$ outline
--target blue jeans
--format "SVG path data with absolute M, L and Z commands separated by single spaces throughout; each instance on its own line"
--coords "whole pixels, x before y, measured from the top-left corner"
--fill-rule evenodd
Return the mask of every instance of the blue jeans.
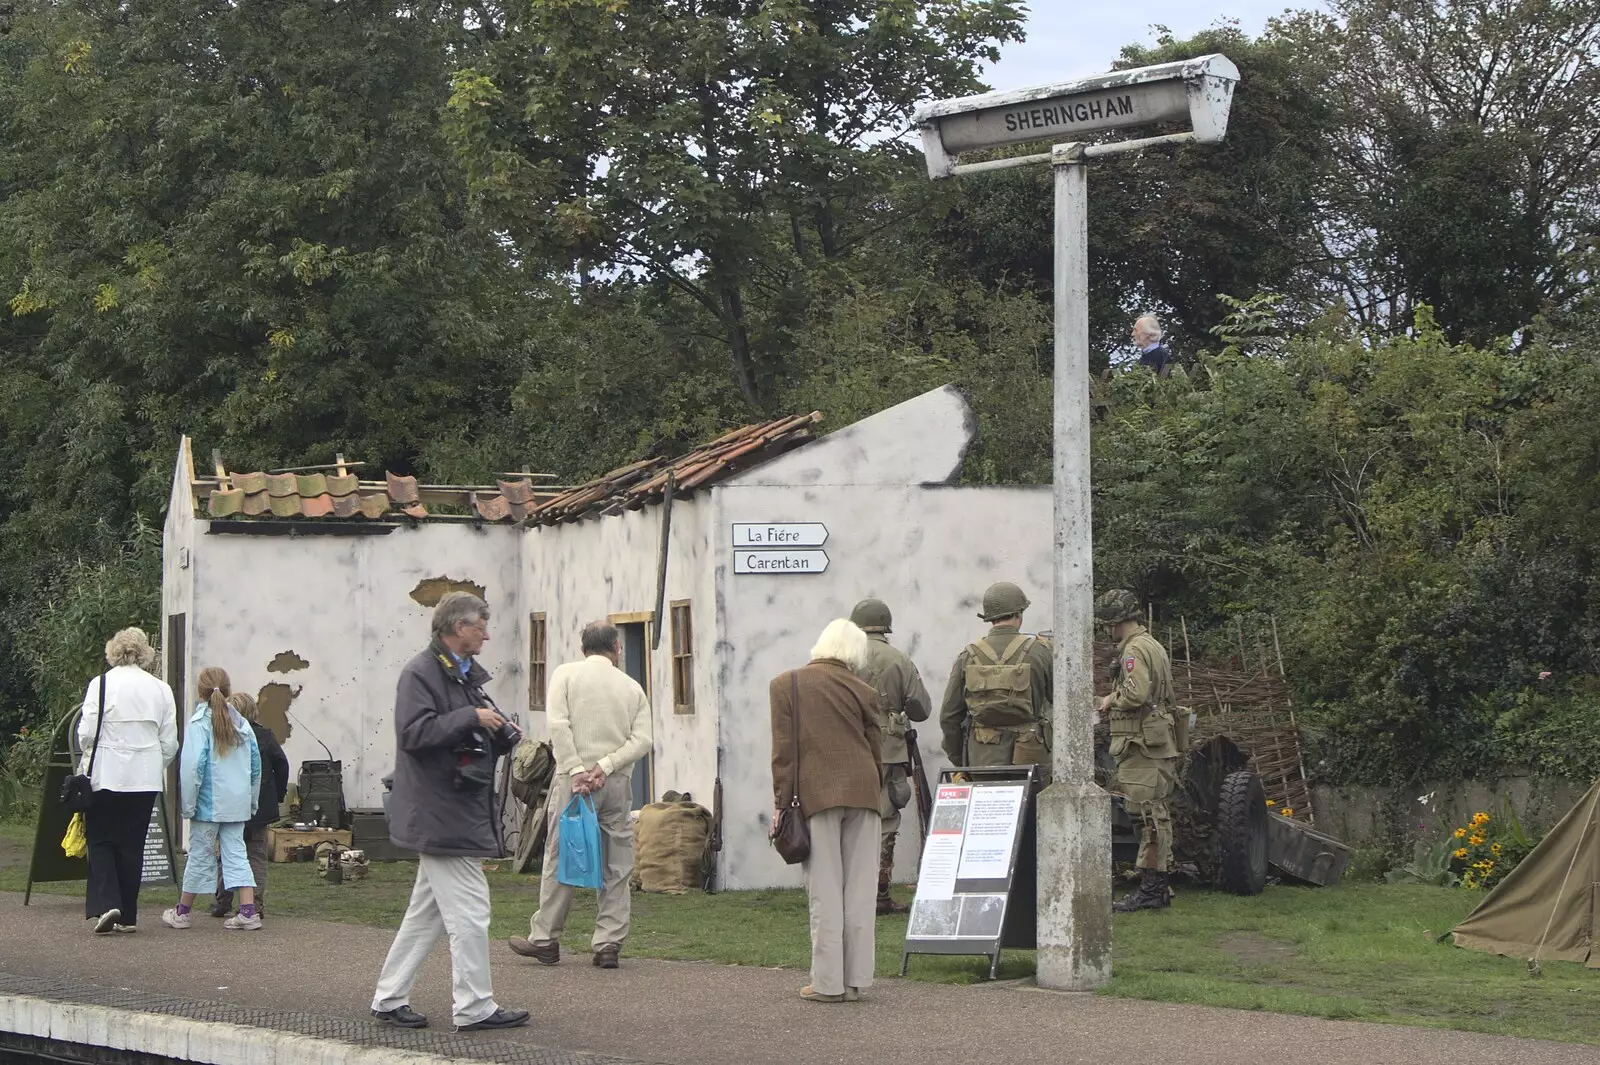
M 228 890 L 255 886 L 243 836 L 244 822 L 221 823 L 191 819 L 190 846 L 183 877 L 182 892 L 198 895 L 215 892 L 219 857 L 221 864 L 222 882 Z

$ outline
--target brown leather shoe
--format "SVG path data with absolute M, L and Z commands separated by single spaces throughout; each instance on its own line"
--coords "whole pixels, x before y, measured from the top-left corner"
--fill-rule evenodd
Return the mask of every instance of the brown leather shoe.
M 507 941 L 510 949 L 518 955 L 531 958 L 544 965 L 556 965 L 560 958 L 559 942 L 554 940 L 542 941 L 531 941 L 522 937 L 513 937 Z
M 593 952 L 593 965 L 603 969 L 619 969 L 620 944 L 608 943 L 602 945 Z

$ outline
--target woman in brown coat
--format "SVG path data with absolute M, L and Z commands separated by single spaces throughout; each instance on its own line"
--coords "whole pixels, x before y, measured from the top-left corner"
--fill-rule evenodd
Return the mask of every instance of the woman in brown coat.
M 800 990 L 801 997 L 818 1002 L 854 1001 L 872 983 L 875 956 L 875 907 L 880 824 L 879 807 L 881 736 L 876 692 L 856 675 L 868 653 L 865 633 L 846 619 L 837 619 L 822 632 L 807 666 L 775 677 L 770 688 L 775 816 L 797 795 L 811 833 L 810 855 L 804 864 L 809 901 L 812 954 L 811 983 Z M 799 766 L 794 766 L 796 726 L 799 738 Z

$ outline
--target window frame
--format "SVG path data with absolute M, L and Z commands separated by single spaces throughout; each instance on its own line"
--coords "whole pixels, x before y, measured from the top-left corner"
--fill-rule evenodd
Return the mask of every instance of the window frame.
M 548 672 L 548 629 L 546 612 L 532 612 L 529 616 L 529 708 L 531 712 L 544 712 L 547 708 Z
M 696 712 L 694 689 L 693 662 L 693 620 L 690 600 L 675 600 L 669 605 L 671 644 L 670 649 L 673 710 L 675 714 L 692 714 Z

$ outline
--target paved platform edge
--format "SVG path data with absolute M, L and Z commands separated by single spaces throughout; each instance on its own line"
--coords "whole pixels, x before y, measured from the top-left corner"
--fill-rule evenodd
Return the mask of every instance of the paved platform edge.
M 641 1065 L 624 1059 L 541 1046 L 490 1033 L 456 1033 L 449 1029 L 404 1030 L 362 1020 L 268 1010 L 233 1003 L 192 1000 L 128 989 L 0 974 L 0 1032 L 36 1039 L 210 1065 L 428 1065 L 465 1060 L 495 1062 L 505 1065 Z

